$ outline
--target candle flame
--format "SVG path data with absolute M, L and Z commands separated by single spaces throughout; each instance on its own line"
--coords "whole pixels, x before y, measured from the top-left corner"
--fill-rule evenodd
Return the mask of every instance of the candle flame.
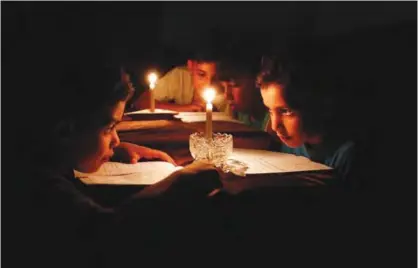
M 203 96 L 205 100 L 209 103 L 210 103 L 214 100 L 216 95 L 216 91 L 212 88 L 207 88 L 205 91 Z
M 150 73 L 148 76 L 148 80 L 152 85 L 156 83 L 158 77 L 157 76 L 155 73 Z

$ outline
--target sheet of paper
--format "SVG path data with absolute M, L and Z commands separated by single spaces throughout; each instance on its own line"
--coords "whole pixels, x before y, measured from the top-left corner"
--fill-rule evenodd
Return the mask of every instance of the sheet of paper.
M 145 110 L 141 110 L 130 112 L 124 114 L 130 116 L 128 115 L 143 114 L 173 114 L 178 114 L 178 112 L 169 110 L 160 109 L 156 109 L 154 110 L 156 111 L 152 112 L 148 109 L 143 109 Z
M 154 129 L 167 127 L 173 125 L 172 121 L 168 120 L 154 120 L 150 121 L 142 120 L 139 121 L 134 120 L 130 121 L 123 121 L 116 125 L 116 131 L 141 130 Z
M 249 167 L 245 174 L 253 174 L 276 173 L 293 172 L 304 171 L 323 170 L 327 170 L 332 169 L 325 165 L 311 161 L 310 159 L 301 156 L 297 156 L 290 154 L 275 152 L 260 150 L 245 149 L 241 149 L 235 148 L 230 158 L 230 159 L 237 160 L 244 163 Z
M 177 115 L 175 115 L 175 119 L 176 118 L 182 119 L 180 120 L 187 123 L 200 122 L 205 122 L 206 120 L 206 113 L 204 112 L 181 112 Z M 242 122 L 233 118 L 233 117 L 226 114 L 222 112 L 213 112 L 212 115 L 212 120 L 214 121 L 218 121 L 231 122 L 244 124 Z
M 170 163 L 166 162 L 155 161 L 151 162 L 141 162 L 134 164 L 126 164 L 115 162 L 108 162 L 102 165 L 100 169 L 93 173 L 82 173 L 74 170 L 75 176 L 85 183 L 88 184 L 107 184 L 130 185 L 150 185 L 162 180 L 172 173 L 182 168 L 183 167 L 176 167 Z
M 178 112 L 180 113 L 176 116 L 180 118 L 182 117 L 191 116 L 201 115 L 205 115 L 207 113 L 205 112 Z M 215 112 L 213 113 L 217 113 L 219 112 Z

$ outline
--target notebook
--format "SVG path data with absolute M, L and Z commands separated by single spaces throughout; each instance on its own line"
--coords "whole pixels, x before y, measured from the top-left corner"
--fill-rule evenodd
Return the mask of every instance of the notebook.
M 133 164 L 127 164 L 116 162 L 108 162 L 103 164 L 98 171 L 91 173 L 83 173 L 75 170 L 74 172 L 76 177 L 86 184 L 104 184 L 127 185 L 148 185 L 153 184 L 162 180 L 174 172 L 182 168 L 178 166 L 177 167 L 170 163 L 161 161 L 152 161 L 150 162 L 140 162 Z

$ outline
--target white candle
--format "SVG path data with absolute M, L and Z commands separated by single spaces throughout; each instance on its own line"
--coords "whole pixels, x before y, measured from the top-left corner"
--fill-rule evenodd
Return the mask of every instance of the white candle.
M 155 99 L 153 87 L 150 87 L 150 111 L 153 112 L 155 111 Z
M 212 113 L 213 107 L 212 103 L 207 103 L 206 106 L 206 136 L 208 140 L 211 140 L 212 138 Z
M 211 140 L 212 138 L 212 112 L 213 108 L 212 101 L 214 100 L 216 93 L 214 89 L 213 88 L 209 88 L 205 90 L 204 94 L 204 98 L 206 101 L 207 102 L 206 107 L 206 133 L 205 133 L 208 140 Z
M 150 111 L 153 112 L 155 111 L 155 101 L 154 90 L 157 79 L 157 75 L 154 73 L 152 73 L 148 75 L 148 79 L 150 84 Z

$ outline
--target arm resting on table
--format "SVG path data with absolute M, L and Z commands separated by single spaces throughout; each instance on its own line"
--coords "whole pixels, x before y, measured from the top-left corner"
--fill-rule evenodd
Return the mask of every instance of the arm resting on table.
M 200 105 L 192 103 L 193 104 L 187 104 L 183 105 L 171 103 L 163 102 L 155 100 L 155 108 L 181 112 L 196 111 L 203 111 L 204 107 Z M 140 110 L 144 109 L 148 109 L 150 105 L 150 92 L 151 91 L 147 90 L 136 100 L 134 104 L 134 108 Z

